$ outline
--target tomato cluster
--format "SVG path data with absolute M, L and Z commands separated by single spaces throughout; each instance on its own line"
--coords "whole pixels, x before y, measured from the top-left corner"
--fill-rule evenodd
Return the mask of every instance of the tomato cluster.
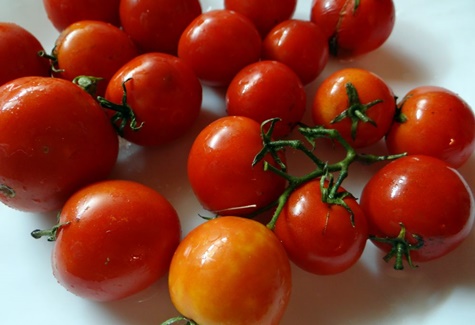
M 224 1 L 224 8 L 203 12 L 198 0 L 121 0 L 88 2 L 43 0 L 44 8 L 59 34 L 50 54 L 45 51 L 31 33 L 14 24 L 0 23 L 2 49 L 15 40 L 23 45 L 14 58 L 0 51 L 0 58 L 16 63 L 0 73 L 0 201 L 15 209 L 36 212 L 58 212 L 58 223 L 49 230 L 33 230 L 32 235 L 54 241 L 52 270 L 59 283 L 75 295 L 98 301 L 120 300 L 144 289 L 168 273 L 170 297 L 180 316 L 163 324 L 184 320 L 191 324 L 278 324 L 285 313 L 292 290 L 291 263 L 315 275 L 331 275 L 346 271 L 358 262 L 369 240 L 386 252 L 385 261 L 394 258 L 396 270 L 439 258 L 457 248 L 471 232 L 475 216 L 473 194 L 457 169 L 466 163 L 475 150 L 475 115 L 469 105 L 455 93 L 442 87 L 420 86 L 399 99 L 381 76 L 360 68 L 342 68 L 320 81 L 314 94 L 304 88 L 318 78 L 332 56 L 346 58 L 372 52 L 387 40 L 395 23 L 393 1 L 313 1 L 308 20 L 293 19 L 296 0 Z M 119 157 L 119 138 L 141 147 L 171 146 L 193 128 L 201 113 L 204 86 L 222 90 L 224 114 L 201 129 L 187 152 L 187 180 L 197 200 L 212 216 L 182 238 L 180 219 L 172 204 L 161 193 L 136 181 L 108 179 Z M 360 200 L 342 185 L 350 175 L 350 166 L 355 162 L 384 164 L 363 187 Z M 305 174 L 293 174 L 292 157 L 302 155 L 310 166 Z M 377 155 L 360 152 L 384 142 L 387 155 Z M 327 143 L 334 147 L 331 159 L 318 150 Z M 303 121 L 308 106 L 310 115 L 308 124 Z

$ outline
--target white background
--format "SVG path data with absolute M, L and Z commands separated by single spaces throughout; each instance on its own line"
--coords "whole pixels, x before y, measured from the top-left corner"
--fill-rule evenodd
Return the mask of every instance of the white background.
M 322 277 L 308 274 L 295 268 L 293 275 L 294 287 L 292 299 L 282 324 L 323 324 L 330 325 L 353 324 L 472 324 L 475 320 L 475 235 L 473 231 L 469 239 L 458 249 L 450 255 L 414 270 L 394 271 L 381 260 L 381 254 L 369 243 L 361 261 L 351 269 L 339 275 Z M 156 325 L 177 314 L 168 298 L 165 278 L 140 294 L 122 301 L 107 303 L 97 303 L 84 300 L 69 293 L 57 284 L 51 272 L 50 254 L 53 243 L 31 239 L 29 234 L 33 229 L 49 227 L 55 220 L 55 215 L 38 215 L 22 213 L 0 206 L 0 223 L 2 230 L 0 238 L 0 323 L 4 325 L 30 324 L 67 325 L 115 324 Z M 400 98 L 413 87 L 424 85 L 435 85 L 449 88 L 475 107 L 474 64 L 475 0 L 395 0 L 397 11 L 396 27 L 385 45 L 373 53 L 349 62 L 332 60 L 319 79 L 307 87 L 310 102 L 312 95 L 322 78 L 339 68 L 354 66 L 369 69 L 387 81 Z M 175 205 L 181 217 L 184 234 L 201 221 L 197 215 L 203 212 L 193 196 L 186 179 L 186 155 L 194 137 L 205 124 L 224 113 L 222 92 L 205 88 L 203 112 L 197 124 L 189 134 L 172 145 L 158 149 L 145 149 L 122 143 L 120 159 L 112 177 L 138 180 L 160 191 Z M 15 22 L 29 30 L 40 39 L 47 51 L 51 50 L 57 33 L 47 19 L 40 0 L 0 0 L 0 20 Z M 358 196 L 364 183 L 376 168 L 356 167 L 344 186 Z M 471 187 L 475 188 L 474 156 L 460 169 Z M 296 18 L 309 19 L 311 0 L 298 0 Z M 222 1 L 202 1 L 203 11 L 222 7 Z M 379 144 L 372 149 L 381 151 L 383 147 Z

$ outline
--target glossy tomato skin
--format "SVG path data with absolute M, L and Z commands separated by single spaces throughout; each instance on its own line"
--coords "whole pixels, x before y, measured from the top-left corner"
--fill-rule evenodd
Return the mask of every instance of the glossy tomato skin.
M 1 145 L 0 156 L 0 199 L 9 206 L 20 210 L 39 212 L 58 210 L 69 196 L 79 188 L 89 183 L 106 178 L 114 166 L 118 155 L 118 141 L 116 133 L 99 104 L 87 93 L 71 82 L 61 79 L 45 77 L 24 77 L 5 84 L 0 89 L 0 141 Z
M 190 64 L 190 65 L 202 82 L 208 85 L 222 87 L 227 86 L 232 79 L 241 69 L 250 64 L 256 62 L 260 59 L 262 41 L 258 31 L 252 22 L 245 16 L 237 12 L 221 9 L 217 9 L 202 14 L 193 20 L 183 33 L 179 41 L 178 48 L 178 56 Z
M 174 208 L 161 194 L 146 186 L 132 181 L 109 180 L 89 185 L 76 192 L 65 204 L 60 213 L 59 223 L 63 225 L 59 228 L 52 256 L 53 272 L 59 283 L 72 293 L 87 299 L 99 301 L 108 301 L 121 299 L 143 290 L 167 273 L 172 256 L 180 240 L 181 228 L 178 216 Z
M 281 22 L 291 18 L 295 11 L 297 2 L 296 0 L 262 0 L 258 1 L 248 0 L 225 0 L 224 5 L 225 9 L 236 11 L 248 17 L 256 26 L 263 39 L 274 26 Z
M 187 132 L 195 122 L 201 109 L 202 95 L 202 88 L 198 79 L 186 63 L 178 57 L 163 53 L 145 53 L 131 60 L 116 72 L 109 83 L 106 92 L 105 98 L 111 102 L 121 104 L 123 96 L 123 85 L 125 85 L 127 93 L 127 103 L 132 109 L 137 119 L 138 124 L 143 124 L 136 132 L 127 125 L 123 131 L 123 137 L 131 142 L 144 146 L 159 146 L 172 142 Z M 115 111 L 111 110 L 107 114 L 114 115 Z
M 446 163 L 436 158 L 422 155 L 411 155 L 391 162 L 376 173 L 365 186 L 362 192 L 360 202 L 368 220 L 370 234 L 382 238 L 387 237 L 396 238 L 401 230 L 400 222 L 406 229 L 406 240 L 414 246 L 417 242 L 412 235 L 422 236 L 424 244 L 420 249 L 410 251 L 413 262 L 424 262 L 439 258 L 449 253 L 461 244 L 471 231 L 474 219 L 473 200 L 473 195 L 460 174 Z M 375 242 L 376 245 L 386 251 L 390 249 L 389 245 L 382 243 Z
M 468 104 L 456 94 L 444 88 L 431 86 L 421 86 L 409 91 L 398 105 L 402 121 L 395 121 L 386 137 L 386 144 L 390 153 L 406 152 L 410 154 L 422 154 L 436 157 L 445 161 L 455 168 L 462 166 L 470 157 L 475 149 L 475 115 Z
M 316 79 L 327 65 L 329 58 L 329 46 L 326 38 L 319 26 L 309 21 L 290 19 L 282 22 L 274 27 L 263 40 L 262 58 L 269 60 L 276 60 L 287 65 L 295 71 L 304 85 L 308 84 Z
M 274 231 L 283 244 L 291 260 L 299 267 L 308 272 L 319 275 L 331 275 L 343 272 L 351 267 L 358 261 L 362 254 L 368 238 L 368 228 L 366 218 L 355 198 L 349 196 L 343 200 L 353 212 L 354 224 L 352 224 L 349 212 L 343 207 L 339 205 L 330 205 L 322 201 L 322 194 L 320 186 L 320 180 L 316 179 L 304 184 L 292 193 L 277 220 Z M 345 190 L 341 187 L 340 192 Z
M 264 60 L 249 65 L 240 71 L 233 79 L 227 89 L 226 96 L 226 108 L 229 115 L 247 116 L 261 123 L 269 119 L 277 117 L 281 118 L 281 121 L 275 125 L 274 133 L 272 134 L 274 138 L 280 138 L 288 135 L 297 124 L 303 117 L 306 107 L 306 93 L 304 87 L 299 78 L 294 71 L 284 64 L 277 61 Z
M 172 302 L 180 313 L 200 324 L 279 324 L 290 298 L 291 286 L 291 273 L 290 264 L 284 249 L 274 234 L 263 225 L 250 219 L 231 216 L 226 216 L 208 221 L 194 229 L 183 239 L 176 251 L 170 267 L 169 286 Z
M 329 41 L 331 53 L 338 57 L 352 57 L 368 53 L 380 47 L 390 36 L 394 27 L 395 21 L 395 7 L 392 0 L 368 0 L 364 1 L 350 0 L 314 0 L 312 4 L 311 13 L 311 20 L 322 28 Z
M 198 16 L 203 12 L 199 0 L 120 0 L 120 20 L 124 29 L 134 40 L 142 52 L 162 52 L 174 55 L 177 54 L 178 41 L 185 28 Z
M 382 139 L 388 131 L 392 123 L 396 108 L 396 100 L 392 90 L 383 79 L 368 70 L 356 68 L 345 68 L 335 72 L 326 78 L 319 86 L 315 94 L 312 105 L 312 119 L 315 124 L 338 130 L 346 141 L 356 148 L 366 147 L 375 143 Z M 368 122 L 359 121 L 356 130 L 356 135 L 353 139 L 352 132 L 352 124 L 351 119 L 347 117 L 337 122 L 331 123 L 335 118 L 349 108 L 349 99 L 346 86 L 349 82 L 352 84 L 357 92 L 359 100 L 363 105 L 368 104 L 374 101 L 381 100 L 381 102 L 370 107 L 366 110 L 366 114 L 375 124 Z
M 49 19 L 55 28 L 60 32 L 73 23 L 83 20 L 98 20 L 110 23 L 116 26 L 120 26 L 119 11 L 119 6 L 120 0 L 83 0 L 79 1 L 73 0 L 43 0 L 44 7 Z
M 286 186 L 286 181 L 281 177 L 269 171 L 264 170 L 262 161 L 252 166 L 253 159 L 262 148 L 261 132 L 259 123 L 247 117 L 239 116 L 228 116 L 217 119 L 202 130 L 196 138 L 189 152 L 187 169 L 189 181 L 194 193 L 204 208 L 217 214 L 228 214 L 245 215 L 265 206 L 278 198 Z M 271 156 L 266 156 L 265 160 L 274 165 Z M 281 154 L 280 158 L 285 162 L 285 156 Z
M 46 77 L 50 75 L 50 68 L 48 60 L 42 58 L 38 56 L 38 52 L 44 51 L 43 47 L 37 38 L 30 32 L 21 26 L 13 23 L 0 22 L 0 60 L 4 63 L 0 72 L 0 85 L 13 80 L 17 78 L 31 76 L 41 76 Z

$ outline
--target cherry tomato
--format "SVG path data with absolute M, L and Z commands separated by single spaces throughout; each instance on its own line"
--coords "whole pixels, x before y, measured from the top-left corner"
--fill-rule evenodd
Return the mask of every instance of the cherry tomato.
M 115 105 L 124 111 L 117 123 L 127 120 L 128 109 L 132 109 L 138 124 L 137 129 L 131 128 L 129 123 L 122 131 L 124 138 L 134 143 L 144 146 L 156 146 L 166 144 L 178 138 L 188 131 L 197 119 L 201 108 L 202 94 L 202 88 L 198 79 L 188 65 L 178 58 L 169 54 L 152 52 L 138 56 L 119 69 L 111 79 L 107 88 L 105 97 L 109 102 L 121 104 L 125 92 L 127 106 Z M 107 112 L 111 116 L 116 114 L 115 110 L 111 110 Z
M 312 4 L 311 13 L 311 20 L 321 27 L 329 41 L 330 51 L 333 55 L 340 57 L 349 57 L 361 55 L 372 51 L 380 47 L 390 36 L 394 27 L 395 21 L 395 7 L 392 0 L 314 0 Z
M 398 118 L 392 126 L 386 138 L 386 143 L 390 153 L 406 152 L 410 154 L 421 154 L 433 156 L 442 160 L 457 168 L 461 166 L 468 160 L 475 149 L 475 116 L 472 110 L 466 102 L 456 94 L 444 88 L 429 86 L 422 86 L 409 91 L 398 105 Z
M 245 215 L 264 207 L 276 199 L 283 191 L 286 185 L 286 181 L 272 172 L 264 170 L 262 161 L 253 166 L 254 157 L 259 153 L 262 148 L 260 124 L 250 118 L 239 116 L 228 116 L 217 119 L 202 130 L 196 138 L 189 153 L 188 162 L 188 175 L 191 186 L 197 198 L 205 209 L 220 214 L 232 213 L 238 215 Z M 267 156 L 269 163 L 273 162 L 271 156 Z M 280 158 L 284 161 L 285 157 L 281 154 Z
M 50 69 L 48 61 L 39 56 L 37 52 L 44 51 L 43 47 L 37 38 L 26 29 L 14 23 L 0 22 L 0 62 L 4 62 L 0 71 L 0 85 L 13 80 L 17 78 L 29 76 L 41 76 L 46 77 L 50 75 Z
M 287 65 L 295 71 L 304 85 L 308 84 L 317 78 L 326 66 L 329 59 L 329 47 L 325 36 L 319 26 L 309 21 L 292 19 L 284 21 L 273 28 L 267 35 L 263 41 L 262 59 L 266 59 L 279 61 Z
M 306 95 L 305 90 L 299 78 L 289 67 L 282 63 L 275 61 L 259 61 L 248 66 L 243 69 L 237 74 L 228 87 L 226 94 L 226 106 L 228 115 L 237 115 L 250 117 L 260 123 L 272 118 L 278 117 L 282 120 L 275 125 L 273 136 L 279 138 L 289 134 L 296 124 L 302 120 L 306 107 Z
M 117 70 L 133 58 L 138 55 L 138 51 L 135 45 L 129 36 L 119 28 L 107 23 L 100 21 L 88 21 L 76 22 L 64 29 L 57 39 L 52 53 L 56 61 L 56 68 L 60 71 L 54 75 L 72 81 L 77 77 L 82 75 L 103 78 L 97 85 L 97 95 L 104 95 L 105 90 L 110 79 Z
M 295 11 L 297 2 L 296 0 L 262 0 L 258 1 L 248 0 L 225 0 L 224 5 L 225 9 L 236 11 L 248 17 L 256 26 L 262 38 L 264 38 L 273 27 L 279 23 L 292 17 Z
M 197 0 L 120 0 L 120 19 L 124 29 L 134 40 L 143 52 L 164 52 L 170 54 L 176 55 L 179 38 L 190 22 L 202 13 L 200 2 Z
M 120 26 L 119 13 L 119 6 L 120 0 L 83 0 L 79 1 L 75 0 L 43 0 L 44 7 L 49 19 L 57 30 L 61 32 L 64 29 L 73 23 L 83 20 L 98 20 L 110 23 L 116 26 Z
M 347 68 L 336 71 L 325 79 L 318 88 L 315 95 L 312 108 L 312 117 L 315 124 L 338 130 L 346 141 L 356 148 L 366 147 L 375 143 L 382 139 L 389 129 L 392 123 L 396 108 L 396 100 L 392 91 L 382 78 L 371 72 L 363 69 Z
M 243 68 L 249 64 L 256 62 L 260 59 L 261 49 L 261 39 L 259 33 L 254 25 L 248 18 L 241 14 L 233 11 L 217 9 L 202 14 L 194 20 L 185 30 L 180 39 L 178 47 L 178 55 L 190 65 L 202 82 L 209 85 L 216 86 L 227 86 L 234 76 Z
M 0 89 L 0 130 L 0 200 L 9 206 L 20 210 L 40 212 L 56 210 L 60 208 L 69 196 L 79 188 L 91 182 L 106 178 L 116 163 L 118 151 L 118 141 L 116 133 L 107 117 L 98 103 L 87 93 L 73 83 L 61 79 L 45 77 L 24 77 L 4 84 Z
M 227 216 L 207 221 L 191 231 L 178 246 L 171 263 L 169 277 L 169 288 L 172 301 L 179 312 L 199 324 L 279 324 L 290 298 L 291 286 L 291 273 L 290 264 L 284 249 L 272 231 L 254 220 L 231 216 Z
M 439 258 L 449 253 L 461 244 L 471 231 L 474 219 L 473 196 L 469 188 L 459 173 L 444 162 L 436 158 L 422 155 L 413 155 L 404 157 L 390 163 L 378 171 L 369 181 L 363 189 L 360 202 L 368 220 L 370 234 L 380 239 L 391 239 L 395 242 L 391 245 L 386 242 L 373 241 L 376 245 L 385 251 L 397 256 L 404 252 L 414 262 L 425 262 Z M 396 261 L 395 268 L 402 269 L 402 261 Z
M 84 298 L 100 301 L 107 301 L 121 299 L 138 292 L 152 284 L 167 273 L 172 256 L 180 240 L 181 232 L 178 216 L 174 208 L 161 194 L 150 188 L 132 181 L 110 180 L 86 186 L 71 196 L 62 209 L 59 218 L 60 227 L 57 231 L 52 257 L 53 272 L 59 283 L 69 291 Z

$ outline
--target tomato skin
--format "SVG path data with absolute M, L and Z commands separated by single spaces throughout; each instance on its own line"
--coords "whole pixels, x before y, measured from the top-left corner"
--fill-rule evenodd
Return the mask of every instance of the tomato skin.
M 470 157 L 475 149 L 475 115 L 468 104 L 456 94 L 444 88 L 431 86 L 421 86 L 409 91 L 398 105 L 401 114 L 405 117 L 405 121 L 401 123 L 397 121 L 393 124 L 386 137 L 386 145 L 390 153 L 406 152 L 410 154 L 421 154 L 433 156 L 445 161 L 455 168 L 461 167 Z
M 230 213 L 242 216 L 253 212 L 265 206 L 278 198 L 285 188 L 286 182 L 283 178 L 269 171 L 263 170 L 263 160 L 252 167 L 253 159 L 262 148 L 261 132 L 259 123 L 247 117 L 239 116 L 226 116 L 216 120 L 203 129 L 196 138 L 189 152 L 187 169 L 189 181 L 195 195 L 205 209 L 220 214 Z M 272 157 L 265 157 L 273 166 Z M 280 158 L 285 161 L 283 153 Z
M 282 22 L 274 27 L 263 40 L 262 58 L 269 60 L 276 60 L 287 65 L 295 71 L 304 85 L 308 84 L 317 78 L 326 66 L 329 59 L 329 46 L 326 38 L 319 26 L 309 21 L 290 19 Z
M 59 228 L 52 256 L 53 272 L 59 283 L 69 291 L 84 298 L 100 301 L 108 301 L 121 299 L 143 290 L 166 274 L 173 254 L 180 240 L 181 228 L 177 213 L 173 207 L 161 194 L 150 188 L 133 181 L 109 180 L 87 186 L 75 193 L 65 204 L 60 213 L 59 222 L 64 225 Z
M 290 298 L 291 286 L 291 273 L 290 264 L 284 249 L 273 233 L 263 225 L 250 219 L 231 216 L 226 216 L 208 221 L 192 230 L 182 241 L 176 251 L 170 267 L 169 285 L 172 302 L 180 313 L 200 324 L 279 324 Z
M 38 56 L 38 51 L 44 51 L 43 47 L 39 41 L 34 35 L 24 28 L 14 23 L 0 22 L 0 58 L 1 62 L 8 62 L 8 64 L 3 64 L 0 73 L 0 85 L 21 77 L 32 76 L 41 76 L 46 77 L 50 75 L 49 61 Z
M 454 169 L 439 159 L 422 155 L 413 155 L 404 157 L 390 163 L 378 171 L 365 186 L 362 192 L 360 202 L 368 220 L 370 234 L 380 237 L 397 237 L 401 230 L 400 223 L 404 225 L 407 231 L 406 240 L 411 244 L 415 244 L 414 234 L 422 237 L 424 244 L 420 249 L 411 251 L 412 260 L 416 262 L 424 262 L 440 258 L 458 247 L 469 234 L 472 228 L 474 220 L 473 195 L 460 174 Z M 387 244 L 375 242 L 376 245 L 386 251 L 390 248 Z
M 281 118 L 281 121 L 275 125 L 274 133 L 272 135 L 276 138 L 280 138 L 288 135 L 304 115 L 306 107 L 306 92 L 298 76 L 288 67 L 284 64 L 276 61 L 268 61 L 264 60 L 251 64 L 240 71 L 233 79 L 227 89 L 226 96 L 226 108 L 229 115 L 247 116 L 261 123 L 269 119 L 277 117 Z
M 58 210 L 69 196 L 79 188 L 91 182 L 106 178 L 114 166 L 118 155 L 118 139 L 115 131 L 99 104 L 87 93 L 69 81 L 46 77 L 24 77 L 5 84 L 0 89 L 0 141 L 1 145 L 0 156 L 0 188 L 9 187 L 15 192 L 15 196 L 5 195 L 5 191 L 0 191 L 0 200 L 9 206 L 23 211 L 42 212 Z
M 202 14 L 193 20 L 183 33 L 179 41 L 178 48 L 178 56 L 190 64 L 190 65 L 202 82 L 208 85 L 220 87 L 224 87 L 228 85 L 234 76 L 244 67 L 259 60 L 261 53 L 261 45 L 262 41 L 256 28 L 250 20 L 243 15 L 233 11 L 224 10 L 213 10 Z
M 135 113 L 138 123 L 144 123 L 140 130 L 134 131 L 129 126 L 125 127 L 123 137 L 131 142 L 144 146 L 159 146 L 172 142 L 189 130 L 196 120 L 201 109 L 202 95 L 202 87 L 198 79 L 186 63 L 174 56 L 163 53 L 147 53 L 139 56 L 130 61 L 117 71 L 110 81 L 106 90 L 105 98 L 111 102 L 120 104 L 123 96 L 123 83 L 127 89 L 127 103 Z M 115 112 L 111 110 L 107 112 L 112 116 Z

